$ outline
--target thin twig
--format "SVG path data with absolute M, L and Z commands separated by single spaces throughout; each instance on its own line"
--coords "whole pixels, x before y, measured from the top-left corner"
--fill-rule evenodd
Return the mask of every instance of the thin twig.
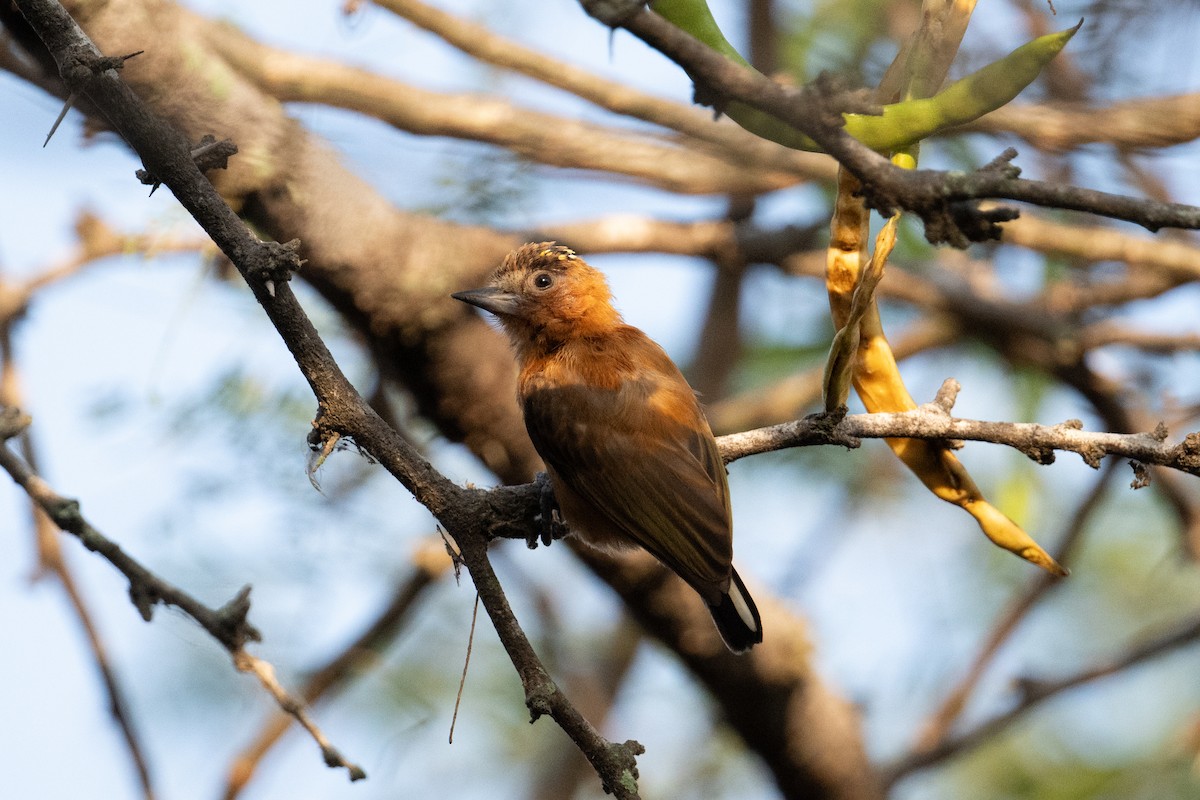
M 37 543 L 38 559 L 37 578 L 49 573 L 56 578 L 81 626 L 95 665 L 108 698 L 108 708 L 124 742 L 145 799 L 153 800 L 155 793 L 148 759 L 134 724 L 134 718 L 123 689 L 108 655 L 103 638 L 63 553 L 53 522 L 43 509 L 31 500 L 30 505 L 34 535 Z M 12 339 L 13 324 L 25 301 L 11 310 L 9 314 L 0 317 L 0 408 L 16 408 L 22 401 Z M 21 455 L 31 467 L 36 464 L 36 453 L 31 433 L 27 429 L 18 434 Z M 4 281 L 0 278 L 0 295 L 4 295 Z
M 472 651 L 479 606 L 479 596 L 476 592 L 468 638 L 468 642 L 458 689 L 456 695 L 448 739 L 448 744 L 453 744 L 453 737 L 458 713 L 467 676 Z
M 937 747 L 925 753 L 910 755 L 882 770 L 885 785 L 890 786 L 905 775 L 990 740 L 1000 732 L 1047 700 L 1065 691 L 1098 679 L 1123 672 L 1133 666 L 1197 642 L 1200 638 L 1200 618 L 1181 623 L 1172 631 L 1147 643 L 1130 649 L 1123 654 L 1065 677 L 1053 680 L 1025 679 L 1018 684 L 1023 696 L 1014 707 L 957 736 L 946 739 Z
M 587 718 L 603 724 L 608 717 L 633 665 L 643 639 L 643 632 L 628 616 L 623 614 L 615 629 L 605 636 L 606 646 L 598 658 L 592 653 L 587 653 L 588 664 L 586 670 L 568 669 L 567 686 L 571 696 L 576 698 Z M 585 781 L 590 773 L 589 765 L 564 741 L 539 760 L 537 767 L 538 774 L 526 796 L 532 800 L 556 800 L 577 795 L 579 786 Z
M 404 628 L 404 624 L 410 617 L 409 612 L 424 590 L 445 573 L 450 564 L 439 541 L 433 546 L 422 546 L 414 559 L 414 573 L 398 587 L 391 600 L 366 629 L 340 652 L 309 676 L 299 693 L 310 706 L 338 690 L 346 687 L 349 682 L 363 675 L 380 660 L 374 656 L 387 647 Z M 234 800 L 252 779 L 261 761 L 289 728 L 294 720 L 292 716 L 281 711 L 269 719 L 252 742 L 235 757 L 227 773 L 223 800 Z
M 833 443 L 855 448 L 860 438 L 906 438 L 986 441 L 1015 448 L 1040 463 L 1052 463 L 1055 451 L 1077 452 L 1090 466 L 1098 467 L 1105 456 L 1122 456 L 1142 463 L 1168 467 L 1200 477 L 1200 433 L 1190 433 L 1178 444 L 1168 444 L 1165 425 L 1150 433 L 1121 434 L 1084 431 L 1078 419 L 1055 425 L 1013 422 L 994 422 L 951 417 L 946 410 L 934 404 L 928 404 L 907 412 L 848 415 L 836 424 L 819 415 L 769 427 L 724 436 L 717 440 L 726 463 L 743 457 L 788 447 Z
M 346 767 L 353 781 L 366 776 L 361 767 L 342 759 L 311 720 L 303 703 L 290 695 L 275 681 L 271 665 L 245 652 L 244 645 L 250 641 L 259 641 L 262 635 L 246 620 L 249 609 L 249 587 L 245 587 L 228 603 L 220 609 L 212 609 L 153 573 L 92 526 L 81 513 L 78 502 L 58 495 L 47 483 L 32 471 L 26 462 L 5 446 L 0 446 L 0 466 L 54 522 L 62 530 L 79 538 L 86 548 L 106 559 L 129 580 L 129 597 L 145 621 L 150 621 L 154 606 L 161 603 L 179 608 L 227 649 L 239 670 L 253 672 L 286 712 L 293 715 L 312 735 L 320 746 L 329 766 Z
M 515 617 L 486 556 L 487 538 L 476 534 L 458 539 L 462 557 L 504 647 L 520 674 L 525 694 L 525 702 L 533 721 L 543 715 L 549 715 L 576 743 L 601 778 L 605 789 L 616 797 L 631 800 L 638 797 L 636 757 L 644 752 L 644 746 L 631 739 L 619 744 L 607 741 L 581 713 L 573 706 L 542 665 Z
M 326 765 L 332 768 L 343 767 L 347 769 L 351 781 L 366 779 L 366 773 L 362 768 L 345 760 L 340 753 L 328 740 L 312 718 L 306 705 L 299 699 L 290 694 L 277 679 L 273 665 L 266 661 L 250 654 L 244 650 L 239 650 L 233 654 L 235 666 L 240 671 L 253 673 L 276 700 L 280 707 L 292 715 L 320 747 Z
M 918 741 L 912 750 L 916 755 L 931 751 L 944 741 L 978 683 L 1002 646 L 1039 602 L 1063 582 L 1047 572 L 1039 571 L 1034 575 L 1025 591 L 1013 601 L 994 624 L 975 658 L 959 683 L 951 689 L 937 709 L 922 726 Z M 1056 562 L 1069 566 L 1071 558 L 1093 513 L 1112 485 L 1112 479 L 1117 473 L 1115 461 L 1110 461 L 1088 494 L 1079 505 L 1067 525 L 1067 531 L 1052 554 Z

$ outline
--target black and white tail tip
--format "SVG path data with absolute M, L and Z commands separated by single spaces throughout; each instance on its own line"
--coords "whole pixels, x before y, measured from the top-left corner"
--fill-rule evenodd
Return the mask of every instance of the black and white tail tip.
M 734 569 L 728 593 L 724 594 L 718 604 L 709 607 L 718 631 L 725 644 L 732 652 L 740 654 L 747 651 L 754 645 L 762 642 L 763 637 L 761 620 L 757 607 L 737 572 Z

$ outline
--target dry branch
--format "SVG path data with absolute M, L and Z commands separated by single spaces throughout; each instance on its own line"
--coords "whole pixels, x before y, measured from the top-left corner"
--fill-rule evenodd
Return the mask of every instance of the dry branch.
M 332 658 L 309 676 L 298 693 L 309 706 L 339 689 L 366 672 L 369 667 L 379 662 L 378 655 L 404 629 L 412 608 L 427 588 L 447 571 L 450 563 L 439 541 L 434 547 L 423 548 L 414 559 L 414 569 L 409 578 L 397 587 L 390 601 L 363 632 Z M 266 721 L 253 741 L 235 757 L 227 773 L 224 800 L 231 800 L 238 797 L 254 776 L 261 761 L 290 727 L 295 717 L 281 711 Z
M 1014 448 L 1040 464 L 1053 463 L 1055 451 L 1075 452 L 1090 466 L 1098 468 L 1105 456 L 1122 456 L 1143 464 L 1161 466 L 1200 476 L 1200 432 L 1189 434 L 1177 444 L 1166 443 L 1168 433 L 1162 424 L 1152 432 L 1127 434 L 1082 431 L 1082 422 L 1071 420 L 1055 425 L 1012 422 L 996 422 L 956 418 L 950 416 L 950 406 L 959 389 L 957 382 L 949 378 L 938 395 L 948 400 L 927 404 L 908 412 L 849 415 L 839 421 L 821 414 L 787 423 L 721 437 L 718 442 L 726 463 L 747 456 L 789 447 L 831 443 L 855 448 L 860 438 L 901 438 L 985 441 Z
M 998 652 L 1027 617 L 1056 588 L 1064 584 L 1048 573 L 1040 571 L 1031 579 L 1023 592 L 1013 599 L 988 632 L 977 654 L 959 682 L 948 691 L 939 706 L 920 728 L 918 740 L 912 749 L 915 755 L 931 751 L 943 742 L 962 713 L 971 695 Z M 1065 526 L 1065 534 L 1057 539 L 1058 543 L 1052 555 L 1056 562 L 1071 566 L 1071 557 L 1078 550 L 1083 534 L 1095 512 L 1113 485 L 1113 478 L 1117 473 L 1114 462 L 1110 462 L 1093 487 L 1078 505 Z
M 711 114 L 673 101 L 647 94 L 625 85 L 601 78 L 577 66 L 557 60 L 545 54 L 494 34 L 486 28 L 416 0 L 380 0 L 377 4 L 442 38 L 448 43 L 479 61 L 521 74 L 576 95 L 608 111 L 654 124 L 683 134 L 696 142 L 713 146 L 725 161 L 764 172 L 779 171 L 818 180 L 831 181 L 835 176 L 835 164 L 823 155 L 792 150 L 749 133 L 728 120 L 715 124 Z M 730 183 L 724 192 L 737 191 Z
M 1011 149 L 973 173 L 901 169 L 849 136 L 837 123 L 847 97 L 831 94 L 817 84 L 792 89 L 743 68 L 637 3 L 606 0 L 579 0 L 584 9 L 605 24 L 626 29 L 684 68 L 707 92 L 746 103 L 789 124 L 815 141 L 863 183 L 867 203 L 888 216 L 899 208 L 914 213 L 925 222 L 927 238 L 934 244 L 947 243 L 964 248 L 969 242 L 997 238 L 997 222 L 1013 218 L 994 211 L 981 211 L 973 201 L 990 198 L 1014 200 L 1050 207 L 1077 210 L 1136 223 L 1154 232 L 1164 227 L 1200 228 L 1200 207 L 1144 200 L 1057 183 L 1019 179 L 1019 170 L 1010 164 L 1017 152 Z
M 33 576 L 34 581 L 50 575 L 56 579 L 81 627 L 108 699 L 108 709 L 123 739 L 145 800 L 153 800 L 155 793 L 149 761 L 124 690 L 108 652 L 108 648 L 95 621 L 93 612 L 64 554 L 57 528 L 46 512 L 32 499 L 30 503 L 32 528 L 36 544 L 38 564 Z M 0 277 L 0 430 L 0 448 L 13 436 L 19 439 L 17 446 L 24 461 L 35 472 L 37 461 L 33 439 L 27 430 L 28 418 L 15 410 L 23 404 L 13 342 L 14 324 L 23 313 L 35 285 L 43 285 L 71 271 L 51 268 L 15 289 Z
M 1200 619 L 1192 618 L 1182 622 L 1166 633 L 1106 660 L 1063 677 L 1049 679 L 1025 678 L 1017 683 L 1021 698 L 1011 709 L 944 740 L 932 749 L 905 757 L 883 770 L 885 783 L 889 786 L 909 773 L 981 744 L 1007 728 L 1046 701 L 1068 690 L 1124 671 L 1133 666 L 1196 643 L 1200 638 Z
M 365 774 L 361 767 L 344 759 L 310 718 L 304 703 L 287 692 L 276 680 L 270 664 L 245 652 L 247 642 L 261 641 L 261 634 L 248 621 L 250 587 L 245 587 L 220 609 L 212 609 L 153 573 L 89 523 L 82 514 L 78 502 L 59 495 L 20 458 L 6 446 L 0 446 L 0 466 L 53 521 L 58 528 L 77 537 L 88 550 L 95 552 L 110 563 L 128 579 L 130 598 L 144 620 L 151 621 L 155 605 L 162 604 L 178 608 L 194 620 L 229 652 L 237 669 L 253 673 L 276 700 L 282 709 L 296 718 L 309 732 L 320 747 L 327 766 L 346 768 L 352 781 L 364 778 Z M 20 415 L 16 410 L 5 407 L 1 414 L 8 421 Z M 6 426 L 3 432 L 8 435 L 14 428 Z
M 1082 103 L 1064 104 L 1009 104 L 957 130 L 964 131 L 1015 134 L 1041 150 L 1056 152 L 1066 152 L 1082 145 L 1097 143 L 1110 145 L 1122 151 L 1167 147 L 1192 141 L 1200 136 L 1200 95 L 1192 93 L 1171 96 L 1133 99 L 1100 106 Z

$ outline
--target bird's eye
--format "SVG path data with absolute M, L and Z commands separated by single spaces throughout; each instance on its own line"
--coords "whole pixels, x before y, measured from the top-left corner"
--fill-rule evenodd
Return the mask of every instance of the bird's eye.
M 543 272 L 536 274 L 533 280 L 533 285 L 538 289 L 548 289 L 553 283 L 553 277 L 548 273 Z

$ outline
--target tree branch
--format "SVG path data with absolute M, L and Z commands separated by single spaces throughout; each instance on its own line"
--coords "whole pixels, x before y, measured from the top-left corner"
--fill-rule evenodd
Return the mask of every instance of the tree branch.
M 116 568 L 129 580 L 129 597 L 144 620 L 151 621 L 154 607 L 160 603 L 178 608 L 194 620 L 229 652 L 238 670 L 255 674 L 284 710 L 293 716 L 308 730 L 320 747 L 326 764 L 332 767 L 345 767 L 353 781 L 364 778 L 365 774 L 361 767 L 345 760 L 310 719 L 303 703 L 289 694 L 274 678 L 274 671 L 270 664 L 247 653 L 244 648 L 246 642 L 261 641 L 261 633 L 248 622 L 250 586 L 245 587 L 220 609 L 212 609 L 153 573 L 89 523 L 82 514 L 78 502 L 59 495 L 20 458 L 6 446 L 0 446 L 0 466 L 53 521 L 58 528 L 77 537 L 87 549 L 97 553 Z M 15 409 L 5 407 L 0 415 L 9 423 L 21 417 Z M 20 428 L 19 424 L 5 424 L 0 432 L 6 440 Z
M 379 0 L 376 4 L 431 32 L 474 59 L 518 73 L 571 93 L 615 114 L 635 118 L 679 132 L 698 143 L 715 147 L 725 161 L 760 171 L 782 171 L 816 180 L 832 181 L 836 175 L 835 164 L 825 155 L 793 150 L 761 138 L 730 122 L 714 124 L 711 115 L 699 109 L 639 91 L 629 86 L 602 78 L 584 69 L 495 34 L 483 26 L 453 15 L 417 0 Z M 630 154 L 622 148 L 618 161 L 628 161 Z M 723 192 L 739 191 L 730 180 Z M 744 181 L 764 180 L 746 175 Z
M 857 447 L 860 438 L 905 438 L 985 441 L 1014 448 L 1041 464 L 1053 463 L 1055 450 L 1078 453 L 1090 467 L 1098 468 L 1104 456 L 1122 456 L 1141 463 L 1167 467 L 1200 477 L 1200 433 L 1190 433 L 1179 443 L 1172 445 L 1166 442 L 1168 434 L 1163 425 L 1150 433 L 1121 434 L 1083 431 L 1081 422 L 1074 420 L 1051 426 L 1033 423 L 995 422 L 950 417 L 948 404 L 935 402 L 907 412 L 848 415 L 837 423 L 824 415 L 815 415 L 787 423 L 720 437 L 718 443 L 726 463 L 748 456 L 789 447 L 829 444 Z M 939 394 L 951 403 L 959 388 L 956 380 L 948 379 Z
M 407 580 L 397 587 L 391 600 L 366 629 L 340 652 L 309 676 L 299 693 L 305 703 L 311 705 L 365 673 L 380 661 L 376 656 L 402 631 L 410 616 L 409 612 L 418 598 L 447 571 L 450 563 L 439 540 L 422 549 L 414 558 L 414 570 Z M 290 727 L 293 717 L 286 713 L 275 713 L 262 727 L 254 740 L 235 757 L 227 772 L 223 800 L 233 800 L 238 797 L 254 775 L 261 760 Z
M 987 741 L 1047 700 L 1065 691 L 1101 678 L 1119 673 L 1135 665 L 1160 656 L 1200 640 L 1200 618 L 1180 623 L 1174 630 L 1109 660 L 1058 679 L 1024 679 L 1018 683 L 1022 698 L 1012 709 L 992 718 L 961 734 L 944 740 L 936 748 L 908 756 L 883 770 L 884 782 L 890 786 L 907 774 Z
M 1083 103 L 1009 104 L 961 127 L 958 131 L 1016 135 L 1039 149 L 1054 152 L 1067 152 L 1082 145 L 1096 143 L 1110 145 L 1122 152 L 1167 147 L 1192 141 L 1200 136 L 1200 94 L 1189 93 L 1170 96 L 1135 98 L 1099 106 Z
M 1035 574 L 1021 594 L 1012 600 L 987 634 L 979 651 L 958 683 L 947 693 L 938 707 L 922 725 L 913 752 L 917 755 L 933 750 L 943 742 L 962 713 L 972 693 L 999 651 L 1039 602 L 1064 583 L 1049 573 L 1043 571 Z M 1083 534 L 1094 513 L 1112 486 L 1116 462 L 1109 462 L 1091 490 L 1076 508 L 1052 556 L 1057 563 L 1071 566 L 1071 557 L 1077 549 Z
M 52 574 L 62 589 L 81 627 L 108 697 L 108 709 L 123 738 L 145 800 L 153 800 L 155 793 L 149 761 L 136 728 L 134 716 L 91 610 L 63 552 L 59 535 L 52 520 L 37 503 L 30 501 L 31 518 L 38 563 L 32 579 L 37 580 Z M 25 310 L 27 301 L 34 291 L 29 286 L 40 278 L 61 273 L 51 268 L 26 283 L 23 289 L 11 289 L 5 279 L 0 278 L 0 410 L 0 415 L 16 425 L 6 426 L 1 442 L 13 434 L 19 438 L 18 448 L 26 464 L 36 471 L 36 454 L 32 436 L 24 427 L 28 422 L 27 416 L 15 412 L 22 401 L 12 338 L 14 323 Z M 6 302 L 5 296 L 15 299 L 12 303 Z
M 1009 149 L 986 166 L 972 172 L 901 169 L 851 137 L 839 124 L 841 97 L 813 84 L 798 88 L 786 87 L 738 65 L 638 3 L 607 0 L 579 0 L 585 11 L 605 24 L 626 29 L 682 67 L 699 86 L 722 97 L 739 100 L 776 117 L 810 137 L 862 181 L 868 204 L 888 217 L 899 208 L 922 217 L 929 242 L 965 247 L 969 242 L 997 238 L 997 223 L 1013 217 L 980 210 L 972 201 L 988 198 L 1016 200 L 1049 207 L 1082 211 L 1132 222 L 1154 231 L 1164 227 L 1200 229 L 1200 208 L 1181 204 L 1157 202 L 1054 183 L 1018 179 L 1019 170 L 1010 164 L 1017 151 Z
M 795 447 L 837 445 L 852 449 L 859 447 L 862 439 L 906 438 L 955 441 L 968 440 L 1004 445 L 1016 449 L 1040 464 L 1052 464 L 1057 451 L 1078 453 L 1089 466 L 1098 469 L 1106 456 L 1122 456 L 1140 465 L 1161 466 L 1200 477 L 1200 432 L 1189 433 L 1177 444 L 1168 444 L 1166 427 L 1160 423 L 1153 432 L 1125 434 L 1084 431 L 1078 419 L 1054 425 L 1031 423 L 986 421 L 952 417 L 949 412 L 959 389 L 958 381 L 947 379 L 934 401 L 907 412 L 854 414 L 842 416 L 819 413 L 785 423 L 717 437 L 717 444 L 726 465 L 745 457 Z M 495 500 L 489 511 L 492 521 L 488 531 L 490 536 L 526 540 L 536 533 L 540 486 L 533 483 L 517 486 L 500 487 L 484 493 Z
M 443 136 L 490 144 L 503 148 L 528 161 L 551 166 L 620 174 L 673 192 L 706 194 L 729 191 L 762 192 L 783 188 L 828 173 L 828 160 L 811 154 L 789 157 L 775 146 L 751 148 L 767 157 L 758 169 L 747 169 L 748 153 L 734 159 L 731 146 L 699 148 L 649 135 L 527 108 L 498 97 L 479 94 L 433 92 L 332 60 L 301 55 L 268 46 L 226 26 L 219 26 L 205 42 L 242 75 L 279 100 L 324 104 L 366 114 L 404 131 L 426 136 Z

